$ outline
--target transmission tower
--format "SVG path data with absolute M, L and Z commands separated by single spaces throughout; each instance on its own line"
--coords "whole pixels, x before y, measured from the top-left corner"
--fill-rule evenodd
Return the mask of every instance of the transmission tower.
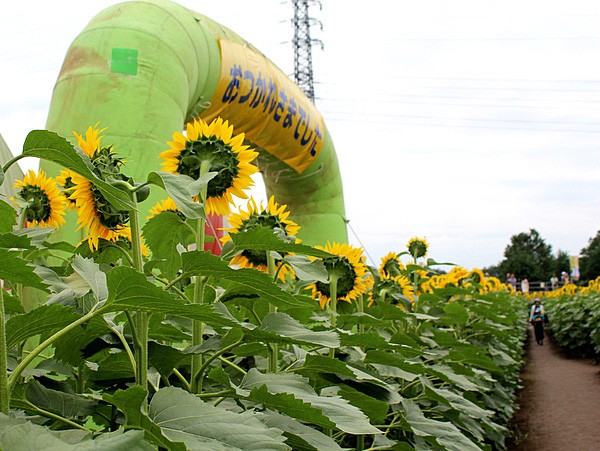
M 315 99 L 313 75 L 312 62 L 312 43 L 319 40 L 311 39 L 310 32 L 310 28 L 312 19 L 309 15 L 309 2 L 314 0 L 292 0 L 294 11 L 293 23 L 294 31 L 293 43 L 294 49 L 294 76 L 296 84 L 300 87 L 309 99 L 314 103 Z

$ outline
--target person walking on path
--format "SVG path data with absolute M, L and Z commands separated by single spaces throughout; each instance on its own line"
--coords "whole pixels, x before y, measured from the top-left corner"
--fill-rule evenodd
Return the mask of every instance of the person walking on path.
M 538 345 L 543 346 L 544 336 L 544 324 L 546 320 L 546 313 L 544 307 L 541 303 L 540 298 L 535 298 L 534 303 L 532 306 L 530 311 L 529 322 L 533 325 L 536 341 Z

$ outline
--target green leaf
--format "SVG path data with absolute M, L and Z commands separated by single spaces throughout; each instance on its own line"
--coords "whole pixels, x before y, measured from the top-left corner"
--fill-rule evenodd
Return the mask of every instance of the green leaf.
M 85 177 L 99 189 L 107 200 L 117 209 L 130 211 L 135 208 L 128 194 L 97 177 L 92 171 L 93 166 L 88 156 L 76 150 L 66 139 L 53 132 L 45 130 L 33 130 L 28 135 L 24 143 L 23 154 L 29 157 L 35 157 L 51 161 L 71 170 Z
M 463 396 L 446 389 L 436 388 L 428 381 L 422 379 L 427 394 L 429 399 L 434 399 L 454 408 L 462 412 L 471 418 L 482 419 L 493 416 L 493 412 L 482 408 L 474 403 L 470 401 Z
M 0 236 L 0 248 L 5 249 L 27 249 L 31 247 L 31 239 L 24 235 L 17 235 L 13 233 L 2 233 Z
M 35 272 L 35 266 L 31 265 L 25 260 L 20 257 L 20 252 L 16 251 L 6 251 L 0 252 L 0 279 L 7 280 L 13 283 L 18 283 L 27 286 L 33 287 L 48 292 L 48 287 L 43 281 Z
M 414 380 L 420 375 L 426 374 L 426 368 L 421 364 L 411 363 L 394 353 L 385 352 L 377 350 L 369 350 L 365 359 L 365 363 L 371 363 L 375 368 L 379 369 L 383 376 L 390 377 L 396 377 L 409 382 Z M 395 370 L 391 370 L 391 368 L 395 368 Z
M 263 318 L 260 329 L 265 331 L 272 332 L 282 337 L 292 338 L 296 342 L 317 345 L 332 348 L 336 348 L 340 346 L 340 340 L 338 334 L 333 331 L 313 331 L 307 328 L 285 313 L 278 312 L 269 314 Z
M 139 431 L 127 431 L 119 430 L 114 432 L 100 434 L 95 440 L 91 434 L 80 431 L 52 431 L 46 427 L 40 426 L 24 419 L 0 414 L 0 449 L 26 451 L 74 451 L 78 450 L 91 451 L 146 451 L 156 449 L 148 443 L 143 441 L 143 433 Z
M 165 189 L 169 197 L 171 197 L 181 212 L 187 217 L 192 219 L 196 219 L 205 217 L 205 213 L 203 204 L 196 202 L 191 198 L 197 194 L 190 193 L 189 187 L 194 185 L 195 180 L 188 176 L 180 174 L 176 174 L 160 171 L 156 172 L 150 172 L 147 179 L 148 182 L 161 187 Z M 205 175 L 213 174 L 209 177 L 211 178 L 217 173 L 209 173 Z
M 59 414 L 64 417 L 72 419 L 79 417 L 93 414 L 94 410 L 98 403 L 95 401 L 75 394 L 71 394 L 47 388 L 41 385 L 36 379 L 28 384 L 25 392 L 27 400 L 36 406 Z
M 140 386 L 134 386 L 125 390 L 118 390 L 112 395 L 105 393 L 103 399 L 119 408 L 125 415 L 125 427 L 143 430 L 147 440 L 161 447 L 174 451 L 186 451 L 185 445 L 178 441 L 172 441 L 164 435 L 162 429 L 147 416 L 143 411 L 143 405 L 147 396 L 147 391 Z
M 405 411 L 405 418 L 415 435 L 423 437 L 433 437 L 435 441 L 449 451 L 466 451 L 471 450 L 478 451 L 481 449 L 459 431 L 456 426 L 448 422 L 432 420 L 424 416 L 419 407 L 412 401 L 408 399 L 402 399 L 402 405 Z
M 149 219 L 143 228 L 143 233 L 145 241 L 151 250 L 153 259 L 160 260 L 155 266 L 160 269 L 164 276 L 169 279 L 173 278 L 181 267 L 181 257 L 177 247 L 180 243 L 184 243 L 183 237 L 190 233 L 189 226 L 184 223 L 180 216 L 173 212 L 166 211 Z
M 331 254 L 307 245 L 290 243 L 287 243 L 277 237 L 273 230 L 267 227 L 258 226 L 242 232 L 230 234 L 234 245 L 232 252 L 237 252 L 243 250 L 272 251 L 276 251 L 280 253 L 293 253 L 303 255 L 309 255 L 320 258 L 327 258 L 332 256 Z
M 308 449 L 318 451 L 322 450 L 339 451 L 343 450 L 333 439 L 312 427 L 306 425 L 290 417 L 267 409 L 264 413 L 265 417 L 262 421 L 269 427 L 274 427 L 283 430 L 288 439 L 288 443 L 295 449 Z M 297 442 L 299 438 L 300 442 Z
M 501 373 L 503 370 L 497 365 L 485 353 L 473 347 L 459 350 L 451 350 L 448 355 L 448 360 L 465 363 L 488 370 L 495 373 Z
M 328 283 L 328 274 L 326 268 L 321 260 L 311 260 L 305 256 L 299 255 L 287 255 L 284 259 L 284 261 L 291 265 L 297 278 L 302 281 L 319 281 L 324 283 Z
M 297 299 L 291 294 L 282 290 L 268 275 L 260 271 L 253 269 L 246 268 L 237 270 L 229 267 L 227 262 L 216 256 L 206 252 L 196 251 L 182 253 L 182 257 L 184 274 L 191 276 L 191 275 L 214 276 L 217 280 L 224 279 L 242 286 L 249 290 L 251 290 L 270 303 L 278 307 L 284 308 L 288 307 L 304 307 L 307 305 L 302 301 Z
M 108 298 L 108 291 L 105 273 L 101 271 L 99 265 L 91 259 L 88 259 L 76 254 L 73 259 L 72 264 L 71 263 L 73 270 L 83 278 L 100 303 L 104 301 Z
M 363 348 L 389 349 L 396 347 L 392 344 L 391 344 L 376 331 L 371 331 L 364 333 L 349 333 L 343 330 L 340 335 L 342 346 L 355 346 Z
M 162 375 L 166 377 L 170 375 L 173 369 L 182 360 L 187 356 L 181 351 L 175 348 L 154 342 L 149 342 L 148 345 L 149 363 Z
M 7 348 L 10 348 L 28 338 L 43 333 L 54 333 L 80 318 L 80 316 L 71 309 L 58 304 L 52 304 L 50 305 L 43 305 L 25 314 L 11 317 L 6 324 L 6 328 Z
M 5 201 L 0 200 L 0 233 L 9 233 L 16 224 L 17 213 L 15 209 Z
M 389 407 L 388 402 L 369 396 L 358 390 L 347 385 L 340 385 L 339 390 L 337 393 L 353 405 L 357 407 L 369 417 L 372 423 L 379 424 L 384 423 Z
M 155 394 L 150 405 L 148 415 L 154 424 L 160 427 L 165 436 L 171 440 L 185 443 L 187 449 L 206 450 L 285 450 L 289 449 L 284 443 L 284 438 L 279 429 L 269 428 L 259 421 L 251 412 L 235 413 L 212 405 L 179 388 L 169 387 L 160 390 Z
M 5 313 L 12 315 L 15 314 L 24 314 L 25 311 L 18 297 L 14 296 L 10 293 L 4 289 L 3 295 L 4 303 L 4 307 Z
M 450 302 L 445 305 L 444 308 L 446 315 L 444 319 L 452 324 L 464 325 L 468 323 L 469 315 L 467 309 L 458 303 L 456 302 Z
M 262 398 L 264 402 L 269 402 L 268 395 L 288 395 L 288 407 L 292 407 L 293 400 L 289 399 L 289 395 L 308 404 L 311 408 L 315 408 L 321 411 L 323 415 L 339 429 L 350 434 L 378 434 L 382 432 L 371 425 L 363 412 L 339 396 L 319 396 L 310 385 L 308 379 L 299 375 L 280 373 L 263 374 L 253 368 L 243 378 L 238 391 L 242 396 L 248 396 L 253 400 L 258 401 L 258 397 Z M 295 417 L 294 410 L 289 408 L 290 411 L 282 412 Z M 278 407 L 281 408 L 286 396 L 276 398 L 282 402 Z M 300 408 L 306 414 L 308 406 Z M 331 427 L 324 424 L 319 424 L 324 427 Z M 301 407 L 297 404 L 295 408 Z M 315 419 L 311 420 L 316 424 Z
M 146 311 L 152 313 L 170 314 L 176 316 L 203 321 L 213 326 L 234 326 L 236 323 L 214 309 L 221 304 L 187 304 L 180 298 L 154 285 L 147 280 L 146 276 L 129 267 L 116 267 L 107 273 L 107 283 L 109 290 L 109 298 L 103 308 L 108 311 L 131 310 Z

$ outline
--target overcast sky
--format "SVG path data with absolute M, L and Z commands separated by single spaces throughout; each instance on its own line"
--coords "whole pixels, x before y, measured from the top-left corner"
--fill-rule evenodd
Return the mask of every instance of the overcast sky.
M 429 240 L 431 256 L 439 261 L 450 261 L 471 268 L 498 264 L 512 235 L 535 228 L 552 248 L 576 255 L 600 229 L 600 4 L 597 0 L 539 1 L 432 0 L 410 1 L 360 1 L 323 0 L 310 8 L 316 21 L 311 34 L 325 45 L 313 49 L 316 102 L 332 135 L 341 168 L 351 244 L 362 245 L 375 266 L 388 251 L 403 251 L 409 238 L 421 235 Z M 28 131 L 45 127 L 52 90 L 69 45 L 97 12 L 120 1 L 100 0 L 3 2 L 0 13 L 0 133 L 14 153 L 19 153 Z M 178 2 L 223 24 L 255 45 L 287 74 L 293 74 L 292 3 L 279 0 L 182 0 Z M 264 198 L 261 187 L 254 193 Z

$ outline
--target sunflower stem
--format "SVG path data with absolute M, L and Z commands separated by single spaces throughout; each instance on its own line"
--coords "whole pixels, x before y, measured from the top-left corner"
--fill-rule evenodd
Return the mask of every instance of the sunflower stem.
M 202 393 L 202 383 L 201 370 L 203 366 L 203 357 L 201 353 L 192 354 L 190 384 L 192 393 L 197 394 Z M 195 276 L 195 282 L 193 304 L 204 304 L 204 288 L 206 280 L 205 276 Z M 203 335 L 205 326 L 204 322 L 193 320 L 192 335 L 192 346 L 197 347 L 203 344 Z M 205 241 L 205 227 L 206 221 L 205 217 L 199 217 L 196 233 L 196 250 L 201 252 L 204 251 Z M 210 162 L 203 159 L 200 169 L 200 177 L 209 172 L 210 168 Z M 207 186 L 204 186 L 199 194 L 202 203 L 206 205 L 207 193 Z
M 365 295 L 364 294 L 360 296 L 358 302 L 358 312 L 362 314 L 363 312 L 364 314 L 364 297 Z M 365 329 L 365 327 L 363 323 L 359 323 L 358 328 L 359 333 L 364 333 Z
M 11 166 L 21 159 L 26 157 L 28 155 L 20 154 L 10 160 L 4 165 L 2 169 L 5 174 Z
M 337 286 L 339 275 L 335 274 L 330 274 L 330 321 L 332 329 L 336 329 L 337 325 Z M 329 351 L 329 355 L 331 358 L 335 358 L 335 349 L 330 347 Z
M 19 378 L 21 374 L 36 357 L 49 346 L 75 328 L 80 325 L 88 321 L 94 317 L 104 312 L 102 308 L 96 310 L 92 309 L 86 314 L 49 337 L 41 343 L 28 354 L 14 370 L 8 379 L 8 389 L 10 394 L 14 385 Z
M 148 382 L 148 337 L 149 317 L 147 312 L 137 311 L 135 317 L 136 331 L 138 339 L 135 349 L 136 355 L 135 361 L 136 365 L 136 383 L 141 386 L 147 391 Z M 141 273 L 143 273 L 143 262 L 140 226 L 137 208 L 137 200 L 134 192 L 130 189 L 130 198 L 133 204 L 133 208 L 129 211 L 130 219 L 132 249 L 134 268 Z
M 3 282 L 0 286 L 0 413 L 8 414 L 10 406 L 10 394 L 8 382 L 6 336 L 4 306 L 4 289 Z
M 267 347 L 269 352 L 268 359 L 268 368 L 269 372 L 274 373 L 278 373 L 278 347 L 277 343 L 269 343 Z M 275 263 L 275 260 L 269 251 L 266 252 L 268 271 L 270 276 L 274 278 L 276 277 L 277 271 Z M 277 313 L 277 307 L 269 303 L 269 313 Z

